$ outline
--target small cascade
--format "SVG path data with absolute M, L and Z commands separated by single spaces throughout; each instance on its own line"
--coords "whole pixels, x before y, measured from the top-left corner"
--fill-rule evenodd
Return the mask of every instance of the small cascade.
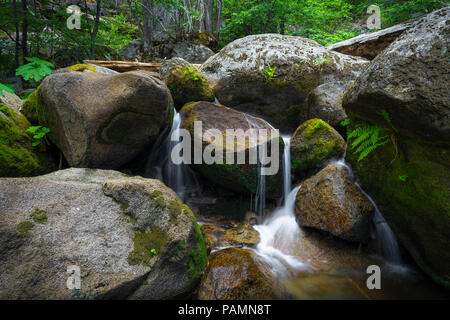
M 152 149 L 145 176 L 152 176 L 162 181 L 179 195 L 184 202 L 189 191 L 194 191 L 198 189 L 198 183 L 193 172 L 187 164 L 174 164 L 171 159 L 171 153 L 174 146 L 180 142 L 180 128 L 182 119 L 179 113 L 174 109 L 173 123 L 169 132 L 165 131 L 158 138 Z
M 375 238 L 375 246 L 377 253 L 381 255 L 389 263 L 399 265 L 403 263 L 402 260 L 398 243 L 395 235 L 382 215 L 373 199 L 363 190 L 357 182 L 354 183 L 367 198 L 371 202 L 375 209 L 375 213 L 373 217 L 373 238 Z M 353 171 L 343 158 L 336 162 L 336 163 L 343 166 L 347 169 L 351 176 L 354 181 Z
M 297 240 L 301 237 L 300 231 L 295 217 L 294 208 L 296 196 L 300 186 L 291 190 L 291 174 L 290 151 L 289 145 L 290 141 L 290 137 L 283 136 L 285 146 L 283 159 L 284 195 L 284 205 L 276 210 L 262 225 L 255 226 L 255 228 L 260 234 L 260 241 L 256 248 L 256 252 L 269 264 L 274 272 L 278 274 L 286 274 L 292 270 L 307 269 L 308 267 L 294 256 L 295 249 Z

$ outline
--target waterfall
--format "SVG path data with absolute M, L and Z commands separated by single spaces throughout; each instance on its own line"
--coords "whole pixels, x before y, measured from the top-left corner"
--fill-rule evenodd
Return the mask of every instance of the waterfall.
M 260 241 L 256 247 L 256 251 L 271 267 L 274 272 L 280 274 L 285 274 L 294 269 L 307 269 L 308 267 L 296 258 L 292 252 L 296 245 L 296 241 L 301 237 L 300 230 L 296 221 L 294 209 L 296 196 L 300 186 L 291 190 L 291 174 L 290 151 L 289 145 L 290 141 L 290 137 L 283 136 L 285 146 L 283 158 L 284 201 L 284 205 L 276 210 L 262 225 L 254 226 L 260 235 Z
M 395 235 L 382 215 L 373 199 L 363 190 L 357 182 L 354 183 L 359 189 L 367 198 L 372 204 L 375 210 L 372 221 L 374 226 L 373 231 L 373 236 L 375 239 L 375 248 L 378 254 L 380 254 L 387 262 L 399 265 L 403 263 L 402 260 L 398 243 Z M 350 174 L 351 178 L 354 180 L 353 172 L 350 166 L 346 163 L 344 159 L 341 159 L 335 163 L 343 166 L 347 169 Z
M 185 201 L 188 192 L 196 190 L 198 186 L 198 183 L 193 172 L 187 164 L 180 164 L 178 165 L 173 163 L 170 156 L 173 148 L 180 140 L 180 129 L 182 120 L 180 114 L 174 109 L 174 113 L 172 126 L 169 132 L 165 131 L 159 136 L 152 149 L 146 171 L 145 176 L 153 176 L 162 181 L 179 195 L 182 200 Z

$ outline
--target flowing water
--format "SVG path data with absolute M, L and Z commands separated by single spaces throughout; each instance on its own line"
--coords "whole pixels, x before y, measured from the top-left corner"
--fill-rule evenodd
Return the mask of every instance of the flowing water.
M 171 155 L 173 147 L 181 141 L 180 130 L 182 120 L 180 114 L 174 109 L 173 123 L 170 131 L 162 133 L 154 145 L 151 154 L 145 176 L 153 176 L 162 181 L 179 195 L 184 202 L 189 192 L 193 192 L 198 189 L 198 183 L 195 176 L 188 164 L 175 164 L 172 162 Z

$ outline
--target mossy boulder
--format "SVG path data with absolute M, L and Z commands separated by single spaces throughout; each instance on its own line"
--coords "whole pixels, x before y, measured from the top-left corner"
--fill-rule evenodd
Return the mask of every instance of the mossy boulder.
M 19 177 L 34 176 L 50 172 L 55 169 L 55 165 L 50 155 L 46 153 L 40 152 L 38 147 L 33 147 L 32 144 L 34 142 L 33 135 L 26 130 L 31 126 L 27 119 L 20 113 L 15 112 L 12 108 L 0 103 L 0 177 Z
M 331 233 L 336 236 L 349 241 L 366 242 L 370 239 L 370 227 L 375 208 L 367 198 L 355 184 L 350 172 L 343 164 L 337 163 L 329 165 L 312 177 L 304 181 L 296 196 L 295 207 L 295 211 L 298 223 L 302 226 L 310 227 Z
M 336 81 L 353 81 L 369 64 L 368 60 L 349 56 L 329 50 L 312 40 L 299 37 L 274 34 L 262 34 L 248 36 L 231 42 L 202 65 L 199 70 L 206 78 L 214 90 L 215 95 L 222 104 L 254 115 L 263 118 L 279 129 L 286 131 L 295 129 L 300 122 L 292 122 L 287 117 L 287 111 L 290 107 L 303 104 L 309 92 L 321 84 Z
M 450 288 L 450 253 L 448 249 L 450 241 L 450 154 L 448 148 L 444 148 L 423 140 L 415 139 L 400 135 L 396 135 L 393 140 L 382 146 L 378 147 L 362 160 L 358 162 L 358 155 L 348 149 L 346 153 L 346 159 L 351 165 L 362 187 L 375 201 L 386 219 L 402 243 L 410 253 L 419 266 L 435 281 Z M 350 121 L 350 129 L 358 123 L 372 125 L 374 124 L 351 116 Z
M 192 212 L 178 197 L 174 192 L 158 180 L 138 177 L 128 177 L 118 171 L 70 168 L 42 176 L 30 178 L 0 178 L 0 202 L 2 206 L 0 213 L 0 246 L 2 257 L 0 268 L 0 299 L 171 299 L 189 296 L 199 282 L 207 263 L 206 248 L 202 232 Z M 77 265 L 81 272 L 81 289 L 69 290 L 66 285 L 68 276 L 67 267 Z
M 118 74 L 104 74 L 97 72 L 79 72 L 66 69 L 66 72 L 57 72 L 45 78 L 39 88 L 28 98 L 23 107 L 23 112 L 30 121 L 51 129 L 49 137 L 63 153 L 70 166 L 77 167 L 104 168 L 111 169 L 118 168 L 132 159 L 145 149 L 151 147 L 161 132 L 169 126 L 170 120 L 170 114 L 173 104 L 169 90 L 162 80 L 153 72 L 135 71 Z
M 203 152 L 208 146 L 211 155 L 211 147 L 223 149 L 223 158 L 217 157 L 212 164 L 207 164 L 204 160 L 197 164 L 192 158 L 193 168 L 212 182 L 230 190 L 248 194 L 257 192 L 258 180 L 258 164 L 249 162 L 249 153 L 256 154 L 256 148 L 260 148 L 264 143 L 278 145 L 277 154 L 273 154 L 271 165 L 279 170 L 265 176 L 266 197 L 273 199 L 281 197 L 282 183 L 282 159 L 284 146 L 283 141 L 276 131 L 271 131 L 272 127 L 264 120 L 246 114 L 221 105 L 208 102 L 198 102 L 185 105 L 180 112 L 182 119 L 181 127 L 188 130 L 192 138 L 192 144 L 201 143 Z M 257 143 L 249 144 L 249 140 L 245 138 L 248 129 L 253 129 L 258 132 L 257 128 L 267 130 L 267 137 Z M 235 131 L 236 142 L 230 147 L 234 149 L 227 148 L 227 129 L 242 131 Z M 211 129 L 219 131 L 222 141 L 216 141 L 213 136 L 209 137 L 203 137 L 206 131 Z M 202 122 L 202 136 L 199 136 L 200 132 L 194 132 L 194 124 L 197 120 Z M 237 158 L 238 154 L 245 155 L 244 163 L 238 163 Z M 226 153 L 232 154 L 234 161 L 228 163 L 226 159 Z M 191 156 L 194 157 L 194 151 Z
M 214 93 L 204 76 L 191 64 L 180 58 L 174 58 L 163 63 L 160 70 L 160 75 L 165 81 L 172 94 L 175 106 L 178 110 L 186 103 L 194 101 L 214 101 Z
M 212 253 L 209 258 L 209 264 L 202 279 L 198 292 L 198 298 L 201 300 L 254 300 L 275 299 L 279 297 L 277 290 L 274 283 L 274 278 L 271 274 L 269 267 L 252 251 L 247 249 L 233 248 L 228 248 Z
M 326 162 L 333 158 L 339 158 L 343 156 L 345 151 L 345 140 L 341 137 L 339 133 L 324 121 L 320 119 L 311 119 L 301 124 L 297 129 L 291 139 L 290 145 L 291 153 L 291 162 L 293 173 L 301 173 L 311 169 L 322 167 Z

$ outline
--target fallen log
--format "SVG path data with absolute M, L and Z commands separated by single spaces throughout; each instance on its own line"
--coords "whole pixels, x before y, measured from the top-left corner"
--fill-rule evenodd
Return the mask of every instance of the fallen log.
M 88 64 L 104 67 L 114 70 L 121 73 L 123 72 L 139 70 L 145 70 L 150 71 L 159 72 L 162 63 L 147 63 L 128 61 L 112 61 L 90 60 L 84 60 L 83 63 Z

